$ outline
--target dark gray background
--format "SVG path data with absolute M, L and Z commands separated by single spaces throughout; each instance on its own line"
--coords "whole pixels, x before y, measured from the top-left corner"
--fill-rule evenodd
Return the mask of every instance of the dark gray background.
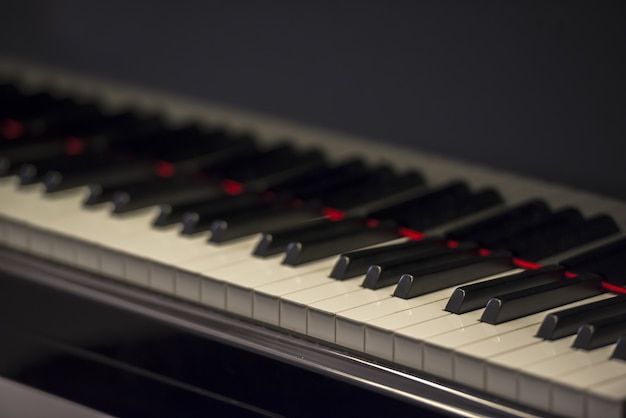
M 217 2 L 0 0 L 0 53 L 225 103 L 452 156 L 611 195 L 626 198 L 626 87 L 625 74 L 626 16 L 623 2 L 403 1 L 225 1 Z

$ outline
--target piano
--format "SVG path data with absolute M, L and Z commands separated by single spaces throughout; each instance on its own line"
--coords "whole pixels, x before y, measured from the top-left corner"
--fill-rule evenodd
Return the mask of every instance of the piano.
M 0 333 L 0 377 L 112 416 L 286 416 L 355 415 L 510 416 L 625 417 L 626 410 L 625 266 L 626 205 L 621 201 L 440 157 L 392 147 L 221 106 L 193 101 L 16 61 L 0 62 L 0 244 Z

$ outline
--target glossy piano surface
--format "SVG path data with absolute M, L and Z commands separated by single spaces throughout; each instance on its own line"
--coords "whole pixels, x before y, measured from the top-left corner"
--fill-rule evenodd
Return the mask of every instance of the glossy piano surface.
M 613 297 L 606 289 L 621 290 L 624 269 L 620 258 L 626 211 L 622 202 L 423 154 L 405 152 L 332 133 L 311 129 L 212 105 L 197 104 L 8 61 L 0 69 L 28 89 L 45 89 L 100 103 L 107 109 L 158 111 L 170 122 L 184 126 L 190 120 L 205 126 L 226 126 L 229 138 L 239 141 L 251 130 L 261 146 L 256 161 L 249 160 L 246 146 L 234 156 L 219 149 L 205 155 L 163 154 L 157 146 L 141 156 L 147 161 L 157 156 L 157 179 L 146 180 L 140 171 L 138 185 L 111 191 L 114 213 L 106 203 L 82 208 L 83 187 L 42 195 L 40 178 L 17 189 L 15 176 L 0 178 L 0 235 L 3 245 L 3 334 L 16 342 L 5 349 L 4 375 L 115 415 L 153 414 L 174 415 L 182 403 L 193 409 L 288 415 L 317 415 L 341 411 L 348 398 L 367 398 L 360 406 L 364 414 L 389 409 L 408 412 L 418 408 L 445 414 L 594 416 L 597 412 L 623 416 L 625 362 L 610 358 L 616 341 L 590 351 L 571 349 L 571 336 L 552 343 L 534 337 L 546 313 Z M 184 215 L 205 216 L 207 203 L 239 208 L 241 191 L 256 193 L 271 189 L 273 198 L 318 183 L 324 186 L 315 195 L 331 206 L 274 207 L 265 200 L 252 204 L 252 212 L 223 213 L 217 224 L 209 223 L 215 237 L 233 225 L 264 236 L 246 235 L 230 242 L 207 242 L 208 230 L 179 236 L 180 225 L 150 226 L 159 211 L 201 199 L 203 203 Z M 490 294 L 489 308 L 501 303 L 507 319 L 485 319 L 482 308 L 458 315 L 446 311 L 448 298 L 458 285 L 479 283 L 502 276 L 495 286 L 508 291 Z M 329 277 L 339 254 L 357 260 L 361 247 L 422 240 L 427 237 L 417 260 L 395 252 L 366 255 L 377 263 L 351 277 Z M 374 177 L 364 177 L 369 188 L 361 189 L 362 181 L 337 185 L 325 178 L 314 147 L 323 149 L 334 165 L 356 157 L 379 169 Z M 524 270 L 561 262 L 568 267 L 526 285 L 511 279 Z M 200 158 L 225 176 L 212 184 L 184 175 Z M 110 389 L 108 400 L 81 384 L 91 372 Z M 17 173 L 24 184 L 52 159 L 44 164 L 21 164 Z M 264 230 L 255 217 L 296 229 Z M 142 397 L 127 398 L 134 392 L 162 401 L 145 409 Z M 222 158 L 248 162 L 242 168 L 219 165 Z M 73 371 L 59 386 L 56 380 L 59 368 Z M 571 257 L 595 248 L 596 260 Z M 303 412 L 302 405 L 321 396 L 326 400 Z M 293 138 L 294 149 L 281 145 L 284 137 Z M 73 156 L 76 141 L 62 144 Z M 306 168 L 306 183 L 295 182 Z M 209 136 L 220 143 L 221 130 Z M 194 135 L 183 129 L 180 140 Z M 272 242 L 284 245 L 274 253 Z

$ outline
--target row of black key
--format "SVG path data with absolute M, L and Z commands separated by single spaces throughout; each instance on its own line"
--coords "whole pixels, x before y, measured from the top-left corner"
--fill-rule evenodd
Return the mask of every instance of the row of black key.
M 32 145 L 42 146 L 57 142 L 56 131 L 33 138 L 26 129 L 22 129 L 22 137 L 3 141 L 3 158 L 12 169 L 3 174 L 11 174 L 18 170 L 22 185 L 43 180 L 48 192 L 63 190 L 89 182 L 89 195 L 85 204 L 97 204 L 107 201 L 113 202 L 115 213 L 121 213 L 161 203 L 162 213 L 156 221 L 157 226 L 182 221 L 184 233 L 191 234 L 211 229 L 213 241 L 225 241 L 260 231 L 268 225 L 282 227 L 318 218 L 334 209 L 346 215 L 363 214 L 421 193 L 423 181 L 419 174 L 412 172 L 400 176 L 387 167 L 371 170 L 358 161 L 342 166 L 330 166 L 318 152 L 298 153 L 288 146 L 279 146 L 269 150 L 259 150 L 250 138 L 230 136 L 221 131 L 201 132 L 196 128 L 167 129 L 155 118 L 141 119 L 125 115 L 103 116 L 99 123 L 91 123 L 86 131 L 81 119 L 74 120 L 75 125 L 65 124 L 64 135 L 69 135 L 72 126 L 75 130 L 71 137 L 59 138 L 60 147 L 45 155 L 33 152 Z M 66 99 L 53 99 L 45 94 L 46 106 L 40 105 L 43 96 L 13 96 L 14 106 L 4 106 L 3 120 L 27 126 L 33 120 L 48 120 L 53 127 L 60 102 L 65 103 Z M 239 199 L 238 211 L 216 213 L 215 206 L 229 206 L 230 194 L 261 194 L 242 206 Z M 69 138 L 80 141 L 80 148 L 69 154 L 65 147 Z M 268 192 L 278 197 L 266 199 Z
M 293 266 L 343 252 L 399 238 L 398 230 L 424 231 L 502 203 L 494 189 L 473 192 L 461 181 L 436 190 L 424 189 L 421 177 L 415 173 L 397 177 L 389 168 L 367 169 L 360 161 L 330 167 L 319 153 L 297 154 L 288 145 L 265 151 L 257 150 L 251 137 L 234 138 L 221 131 L 202 132 L 196 128 L 168 131 L 155 117 L 141 120 L 129 114 L 105 116 L 94 106 L 43 95 L 21 96 L 10 87 L 3 86 L 0 93 L 9 92 L 0 102 L 3 114 L 0 169 L 6 174 L 18 173 L 23 185 L 43 180 L 49 193 L 91 182 L 90 204 L 111 200 L 117 213 L 160 204 L 161 212 L 154 225 L 182 222 L 184 234 L 211 231 L 211 241 L 222 242 L 276 227 L 277 231 L 265 233 L 254 253 L 262 257 L 286 251 L 284 262 Z M 573 208 L 554 213 L 543 202 L 535 201 L 449 232 L 447 236 L 343 254 L 330 275 L 341 280 L 365 273 L 364 287 L 375 289 L 397 284 L 394 296 L 409 298 L 508 270 L 514 258 L 536 261 L 616 232 L 618 228 L 608 216 L 585 219 Z M 503 278 L 494 287 L 507 287 L 507 293 L 483 302 L 492 289 L 484 282 L 465 289 L 463 301 L 454 309 L 454 294 L 447 309 L 458 313 L 487 305 L 482 320 L 495 324 L 531 313 L 527 307 L 540 311 L 601 293 L 599 276 L 583 273 L 574 278 L 554 280 L 564 267 L 549 267 Z M 592 331 L 583 334 L 587 347 L 596 346 L 600 340 Z M 588 271 L 598 271 L 597 265 L 584 265 Z M 603 324 L 613 334 L 621 332 Z

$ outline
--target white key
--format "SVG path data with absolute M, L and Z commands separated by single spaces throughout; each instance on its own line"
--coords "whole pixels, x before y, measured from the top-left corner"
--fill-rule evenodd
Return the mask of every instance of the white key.
M 524 326 L 525 321 L 517 320 L 512 321 L 492 327 L 501 331 L 495 338 L 482 339 L 479 330 L 484 327 L 489 329 L 489 324 L 482 324 L 457 332 L 462 333 L 465 341 L 469 341 L 470 336 L 473 332 L 477 341 L 455 347 L 453 355 L 453 364 L 454 380 L 479 389 L 486 389 L 486 364 L 490 362 L 491 358 L 503 353 L 519 350 L 522 347 L 530 345 L 542 345 L 544 341 L 535 337 L 537 331 L 547 312 L 531 315 L 520 319 L 527 319 L 533 322 L 537 319 L 538 321 L 530 326 Z M 570 304 L 565 307 L 556 308 L 551 311 L 564 309 L 568 307 L 578 306 L 604 299 L 610 295 L 601 295 Z M 516 381 L 516 369 L 509 369 L 509 384 L 502 386 L 507 387 Z M 506 328 L 511 326 L 520 327 L 512 332 L 506 332 Z M 534 361 L 541 361 L 542 357 L 534 357 Z M 552 344 L 548 343 L 550 347 L 554 348 Z
M 84 209 L 81 204 L 84 192 L 79 188 L 47 195 L 42 195 L 40 187 L 36 185 L 14 191 L 8 203 L 2 206 L 2 213 L 12 219 L 30 226 L 29 230 L 21 238 L 29 240 L 30 251 L 42 256 L 58 259 L 72 265 L 79 250 L 100 251 L 93 248 L 105 246 L 107 242 L 121 246 L 134 228 L 143 228 L 152 216 L 147 210 L 113 218 L 109 215 L 107 205 Z M 93 259 L 93 255 L 85 257 Z
M 360 306 L 337 313 L 335 320 L 336 322 L 336 342 L 359 351 L 365 351 L 365 324 L 374 319 L 386 316 L 394 313 L 403 311 L 432 302 L 447 300 L 450 294 L 447 290 L 430 293 L 419 298 L 405 299 L 395 297 L 391 297 L 366 305 Z
M 386 331 L 394 327 L 407 326 L 415 322 L 413 313 L 411 309 L 438 301 L 442 304 L 442 311 L 445 306 L 451 294 L 459 286 L 454 286 L 407 300 L 393 297 L 373 303 L 338 312 L 336 318 L 337 333 L 336 343 L 362 351 L 369 349 L 372 354 L 378 351 L 387 352 L 387 356 L 392 356 L 390 350 L 378 350 L 376 347 L 380 341 L 380 347 L 390 347 L 392 335 Z M 520 268 L 510 271 L 482 278 L 471 282 L 472 283 L 493 279 L 522 271 Z M 365 347 L 366 324 L 372 324 L 368 331 L 374 339 L 370 339 L 370 347 Z M 380 328 L 375 323 L 376 318 L 380 318 Z M 385 318 L 394 313 L 395 317 Z M 377 334 L 378 338 L 373 335 Z
M 75 262 L 79 267 L 95 271 L 107 273 L 108 266 L 106 257 L 107 251 L 111 248 L 119 249 L 139 231 L 143 232 L 145 224 L 151 219 L 152 214 L 150 210 L 139 211 L 131 214 L 127 214 L 122 217 L 112 217 L 105 205 L 96 209 L 85 209 L 81 208 L 75 209 L 73 215 L 57 221 L 47 229 L 55 234 L 53 238 L 53 246 L 71 245 L 75 254 Z M 114 273 L 108 275 L 120 279 L 124 276 L 119 277 Z
M 94 208 L 81 207 L 82 191 L 65 192 L 42 196 L 37 187 L 8 190 L 9 186 L 2 189 L 11 195 L 10 204 L 2 205 L 2 213 L 12 218 L 26 222 L 31 227 L 26 235 L 21 229 L 12 234 L 27 241 L 28 246 L 39 255 L 47 256 L 119 279 L 125 279 L 144 286 L 150 286 L 150 268 L 157 270 L 156 261 L 171 263 L 202 256 L 213 257 L 224 252 L 233 251 L 232 247 L 226 250 L 227 246 L 220 247 L 206 243 L 206 238 L 192 239 L 179 237 L 172 231 L 163 232 L 150 226 L 154 215 L 154 207 L 114 216 L 110 214 L 108 205 L 100 205 Z M 169 277 L 162 281 L 155 280 L 154 287 L 161 290 L 173 292 L 174 282 L 174 270 L 166 267 Z M 67 249 L 64 259 L 58 255 L 59 249 Z M 252 239 L 246 246 L 246 257 L 252 244 Z
M 201 285 L 202 279 L 201 272 L 230 265 L 243 263 L 251 258 L 252 249 L 257 241 L 256 237 L 240 239 L 226 245 L 216 246 L 204 243 L 204 247 L 194 250 L 194 257 L 190 259 L 179 260 L 170 264 L 154 260 L 150 267 L 151 282 L 153 286 L 157 280 L 164 284 L 174 280 L 174 290 L 177 295 L 197 302 L 201 302 Z M 212 303 L 204 303 L 210 305 Z
M 444 377 L 448 377 L 460 382 L 472 384 L 472 386 L 484 386 L 484 364 L 480 358 L 481 354 L 476 352 L 476 347 L 470 348 L 467 353 L 459 354 L 462 346 L 486 339 L 485 345 L 490 347 L 478 346 L 479 351 L 482 348 L 491 350 L 482 354 L 486 355 L 498 353 L 500 340 L 505 348 L 514 348 L 516 338 L 520 346 L 533 342 L 535 333 L 546 314 L 552 311 L 565 309 L 597 300 L 592 298 L 496 325 L 484 323 L 477 323 L 471 326 L 459 328 L 431 337 L 426 341 L 419 345 L 423 347 L 424 370 Z M 407 333 L 402 329 L 397 333 L 404 337 L 408 335 L 419 338 L 419 330 L 414 328 Z M 489 340 L 497 342 L 489 346 Z M 507 335 L 515 330 L 515 334 Z
M 572 351 L 571 346 L 576 336 L 572 336 L 554 341 L 542 341 L 521 347 L 489 358 L 485 365 L 485 389 L 490 393 L 512 400 L 516 400 L 518 395 L 518 377 L 525 367 L 537 362 L 557 357 Z
M 392 361 L 394 357 L 394 331 L 434 320 L 441 317 L 453 316 L 445 321 L 451 322 L 443 329 L 454 329 L 476 323 L 480 317 L 482 311 L 475 311 L 460 315 L 452 315 L 444 310 L 448 299 L 455 287 L 414 298 L 408 301 L 414 305 L 409 309 L 402 310 L 391 314 L 370 319 L 365 322 L 365 352 Z M 486 280 L 514 273 L 520 270 L 516 269 L 511 271 L 483 278 L 479 280 Z M 420 332 L 428 332 L 430 336 L 440 332 L 436 329 L 423 330 Z M 421 363 L 421 359 L 414 358 L 411 354 L 412 362 Z M 437 321 L 432 323 L 434 327 L 439 326 Z M 432 300 L 437 297 L 441 297 L 441 299 Z
M 578 350 L 573 350 L 557 357 L 542 361 L 537 362 L 525 367 L 520 373 L 518 379 L 519 388 L 517 401 L 547 411 L 551 409 L 551 395 L 552 383 L 558 379 L 563 375 L 600 362 L 607 361 L 614 348 L 609 346 L 590 351 Z
M 625 401 L 626 397 L 626 376 L 623 375 L 618 378 L 599 383 L 587 389 L 586 395 L 585 416 L 589 418 L 595 417 L 616 418 L 623 417 L 626 413 Z
M 176 293 L 176 272 L 174 266 L 179 265 L 187 272 L 196 266 L 195 273 L 207 274 L 218 268 L 224 267 L 243 260 L 255 269 L 248 277 L 258 278 L 261 271 L 265 271 L 265 280 L 277 280 L 297 274 L 292 267 L 268 264 L 265 260 L 250 259 L 250 253 L 257 238 L 244 239 L 238 243 L 219 246 L 206 243 L 204 239 L 190 239 L 178 236 L 172 231 L 163 232 L 150 226 L 154 215 L 154 209 L 134 211 L 127 214 L 111 216 L 106 208 L 99 210 L 85 210 L 79 205 L 82 196 L 72 202 L 72 208 L 59 206 L 59 199 L 55 199 L 54 213 L 63 214 L 64 219 L 51 223 L 53 235 L 49 239 L 57 243 L 68 237 L 76 239 L 74 252 L 80 252 L 82 256 L 73 255 L 73 259 L 79 259 L 81 266 L 103 273 L 111 277 L 128 280 L 138 285 L 147 286 L 169 293 Z M 13 199 L 14 212 L 20 212 L 25 220 L 46 219 L 41 209 L 41 202 L 46 200 L 38 192 L 18 193 L 18 198 Z M 229 305 L 233 311 L 251 316 L 251 309 L 238 309 L 235 301 Z M 321 268 L 311 263 L 298 271 Z M 223 271 L 226 278 L 240 276 Z M 46 242 L 47 247 L 56 248 L 60 246 Z M 198 296 L 209 293 L 201 288 Z M 24 207 L 33 209 L 29 211 L 19 211 Z M 191 299 L 198 300 L 194 295 L 187 296 Z M 236 294 L 236 286 L 231 293 Z M 247 266 L 239 264 L 244 270 Z
M 83 245 L 77 246 L 79 264 L 83 267 L 98 271 L 115 278 L 128 280 L 134 283 L 170 293 L 174 292 L 175 273 L 172 264 L 200 257 L 214 258 L 223 253 L 231 253 L 245 246 L 247 255 L 254 240 L 250 239 L 243 246 L 231 245 L 219 246 L 207 243 L 207 235 L 191 238 L 178 236 L 177 227 L 161 229 L 152 227 L 151 222 L 154 217 L 154 207 L 119 215 L 110 215 L 106 209 L 98 211 L 81 209 L 77 219 L 69 219 L 64 223 L 58 223 L 55 229 L 61 229 L 64 235 L 69 234 L 83 242 L 90 242 L 97 246 L 96 255 L 89 257 L 86 253 L 91 247 Z
M 387 287 L 375 290 L 362 288 L 309 304 L 308 312 L 308 335 L 332 342 L 339 342 L 343 345 L 363 351 L 364 329 L 365 320 L 359 316 L 357 325 L 347 317 L 353 319 L 356 308 L 361 310 L 370 319 L 386 315 L 390 313 L 427 304 L 430 301 L 446 300 L 457 286 L 452 287 L 407 300 L 396 298 L 392 296 L 395 286 L 387 286 Z M 474 281 L 471 283 L 498 277 L 504 274 L 498 274 Z M 364 277 L 360 277 L 361 282 Z
M 149 227 L 141 231 L 134 230 L 133 236 L 117 247 L 112 246 L 110 250 L 110 256 L 119 258 L 121 263 L 124 267 L 124 278 L 130 281 L 164 291 L 173 292 L 175 285 L 175 266 L 198 260 L 214 260 L 214 265 L 219 265 L 218 260 L 221 255 L 231 255 L 227 262 L 233 262 L 249 256 L 254 239 L 243 240 L 220 246 L 208 243 L 206 234 L 191 238 L 179 235 L 177 229 L 161 230 Z M 239 254 L 235 259 L 232 254 Z
M 194 264 L 190 263 L 179 267 L 177 274 L 183 280 L 189 280 L 189 276 L 199 275 L 201 283 L 201 303 L 249 317 L 253 317 L 253 289 L 256 287 L 303 275 L 311 272 L 329 270 L 333 260 L 325 259 L 295 267 L 280 264 L 277 258 L 265 259 L 255 258 L 250 255 L 251 250 L 246 252 L 246 257 L 238 262 L 229 265 L 215 266 L 210 258 L 199 260 Z
M 336 342 L 336 317 L 337 313 L 359 306 L 379 303 L 392 298 L 393 286 L 389 286 L 378 290 L 366 289 L 361 288 L 350 292 L 309 304 L 307 315 L 308 326 L 307 331 L 308 335 L 328 341 L 332 342 Z
M 2 202 L 0 206 L 0 214 L 6 217 L 20 221 L 32 221 L 40 224 L 45 222 L 47 217 L 56 217 L 60 216 L 65 208 L 64 204 L 69 200 L 78 207 L 81 198 L 80 191 L 74 190 L 68 191 L 52 196 L 43 196 L 40 188 L 36 186 L 20 187 L 16 187 L 16 183 L 3 178 L 1 191 Z M 30 215 L 40 215 L 34 218 Z M 46 214 L 46 210 L 48 210 L 48 216 Z
M 327 278 L 336 260 L 336 257 L 330 257 L 327 269 L 321 270 L 316 274 L 306 275 L 306 280 L 296 276 L 284 283 L 278 282 L 254 292 L 254 299 L 261 303 L 257 312 L 258 319 L 265 317 L 274 325 L 277 315 L 280 324 L 281 305 L 285 302 L 287 311 L 298 311 L 297 316 L 292 312 L 286 315 L 285 321 L 295 323 L 295 318 L 300 316 L 304 312 L 299 309 L 299 304 L 295 299 L 306 299 L 312 302 L 305 313 L 307 318 L 298 320 L 299 325 L 295 328 L 302 329 L 302 324 L 307 323 L 308 335 L 334 342 L 335 334 L 334 315 L 337 309 L 342 310 L 376 300 L 390 297 L 390 290 L 371 291 L 352 284 L 356 282 L 361 283 L 364 277 L 351 278 L 347 293 L 344 287 L 335 285 L 338 280 Z M 312 308 L 315 302 L 334 304 L 333 298 L 339 299 L 339 303 L 335 305 L 335 309 L 330 311 L 323 307 L 316 311 L 321 315 L 317 318 Z M 370 248 L 384 246 L 407 241 L 404 239 L 367 247 Z M 326 286 L 318 289 L 317 286 Z M 313 320 L 309 318 L 313 314 Z
M 571 336 L 553 341 L 539 340 L 530 345 L 519 347 L 510 351 L 497 350 L 492 351 L 494 355 L 489 356 L 485 363 L 485 389 L 490 393 L 510 399 L 516 399 L 518 390 L 518 375 L 528 366 L 536 362 L 552 359 L 572 351 L 571 346 L 576 336 Z M 482 342 L 461 348 L 464 353 L 468 350 L 473 350 L 480 353 Z M 598 300 L 613 296 L 609 295 L 598 295 Z M 489 351 L 494 349 L 487 348 Z
M 580 368 L 575 371 L 559 376 L 558 381 L 553 384 L 552 389 L 552 406 L 551 411 L 559 415 L 584 418 L 585 414 L 585 397 L 580 395 L 588 389 L 605 381 L 626 376 L 626 363 L 621 361 L 607 359 L 596 364 Z
M 328 271 L 321 270 L 309 273 L 259 286 L 253 290 L 253 318 L 276 326 L 280 325 L 280 299 L 285 295 L 336 281 L 336 280 L 327 277 Z
M 9 233 L 10 223 L 12 223 L 12 218 L 6 213 L 8 205 L 12 204 L 13 194 L 15 193 L 16 181 L 15 177 L 4 177 L 0 179 L 0 243 L 4 243 L 5 245 L 9 245 Z M 26 247 L 27 245 L 22 246 Z
M 237 313 L 252 317 L 253 305 L 253 289 L 256 287 L 281 280 L 300 276 L 312 272 L 316 272 L 323 274 L 331 268 L 334 260 L 328 258 L 296 267 L 283 265 L 273 260 L 258 260 L 258 268 L 248 274 L 240 274 L 240 270 L 235 266 L 231 266 L 214 273 L 216 276 L 227 282 L 226 294 L 227 298 L 226 305 L 226 309 L 231 312 Z
M 52 234 L 51 241 L 53 255 L 60 248 L 70 248 L 75 264 L 82 268 L 104 273 L 112 277 L 120 279 L 124 277 L 123 261 L 119 258 L 110 254 L 118 254 L 124 249 L 125 245 L 138 235 L 145 233 L 153 216 L 153 209 L 147 209 L 118 216 L 111 216 L 105 204 L 104 206 L 94 209 L 85 209 L 81 207 L 68 208 L 67 212 L 71 215 L 50 222 L 44 229 Z
M 45 231 L 60 229 L 55 227 L 56 223 L 64 219 L 71 219 L 79 210 L 82 194 L 81 190 L 76 189 L 49 196 L 42 196 L 40 188 L 36 186 L 24 187 L 10 191 L 10 187 L 3 187 L 2 205 L 0 203 L 0 214 L 4 219 L 4 238 L 7 245 L 46 257 L 50 257 L 52 252 L 53 236 Z
M 245 253 L 245 257 L 226 264 L 216 265 L 212 259 L 199 260 L 182 265 L 178 264 L 177 281 L 181 283 L 181 291 L 189 298 L 196 300 L 196 291 L 200 288 L 200 301 L 204 304 L 261 320 L 276 325 L 280 320 L 281 307 L 279 301 L 280 296 L 315 286 L 336 281 L 327 278 L 335 260 L 334 256 L 296 267 L 279 264 L 278 257 L 272 257 L 268 260 L 250 257 L 252 246 Z M 259 309 L 254 308 L 260 302 Z
M 177 285 L 177 269 L 195 263 L 204 263 L 209 260 L 212 262 L 213 267 L 226 266 L 240 261 L 249 258 L 256 239 L 252 238 L 246 238 L 223 245 L 208 243 L 205 237 L 191 239 L 182 237 L 176 233 L 168 239 L 163 237 L 162 248 L 149 255 L 149 280 L 151 288 L 163 291 L 174 292 Z
M 341 281 L 336 280 L 317 286 L 284 295 L 280 300 L 280 326 L 287 329 L 301 333 L 306 334 L 308 327 L 308 321 L 307 308 L 310 304 L 342 294 L 359 289 L 362 281 L 361 277 Z M 334 332 L 328 329 L 329 339 L 334 339 Z

